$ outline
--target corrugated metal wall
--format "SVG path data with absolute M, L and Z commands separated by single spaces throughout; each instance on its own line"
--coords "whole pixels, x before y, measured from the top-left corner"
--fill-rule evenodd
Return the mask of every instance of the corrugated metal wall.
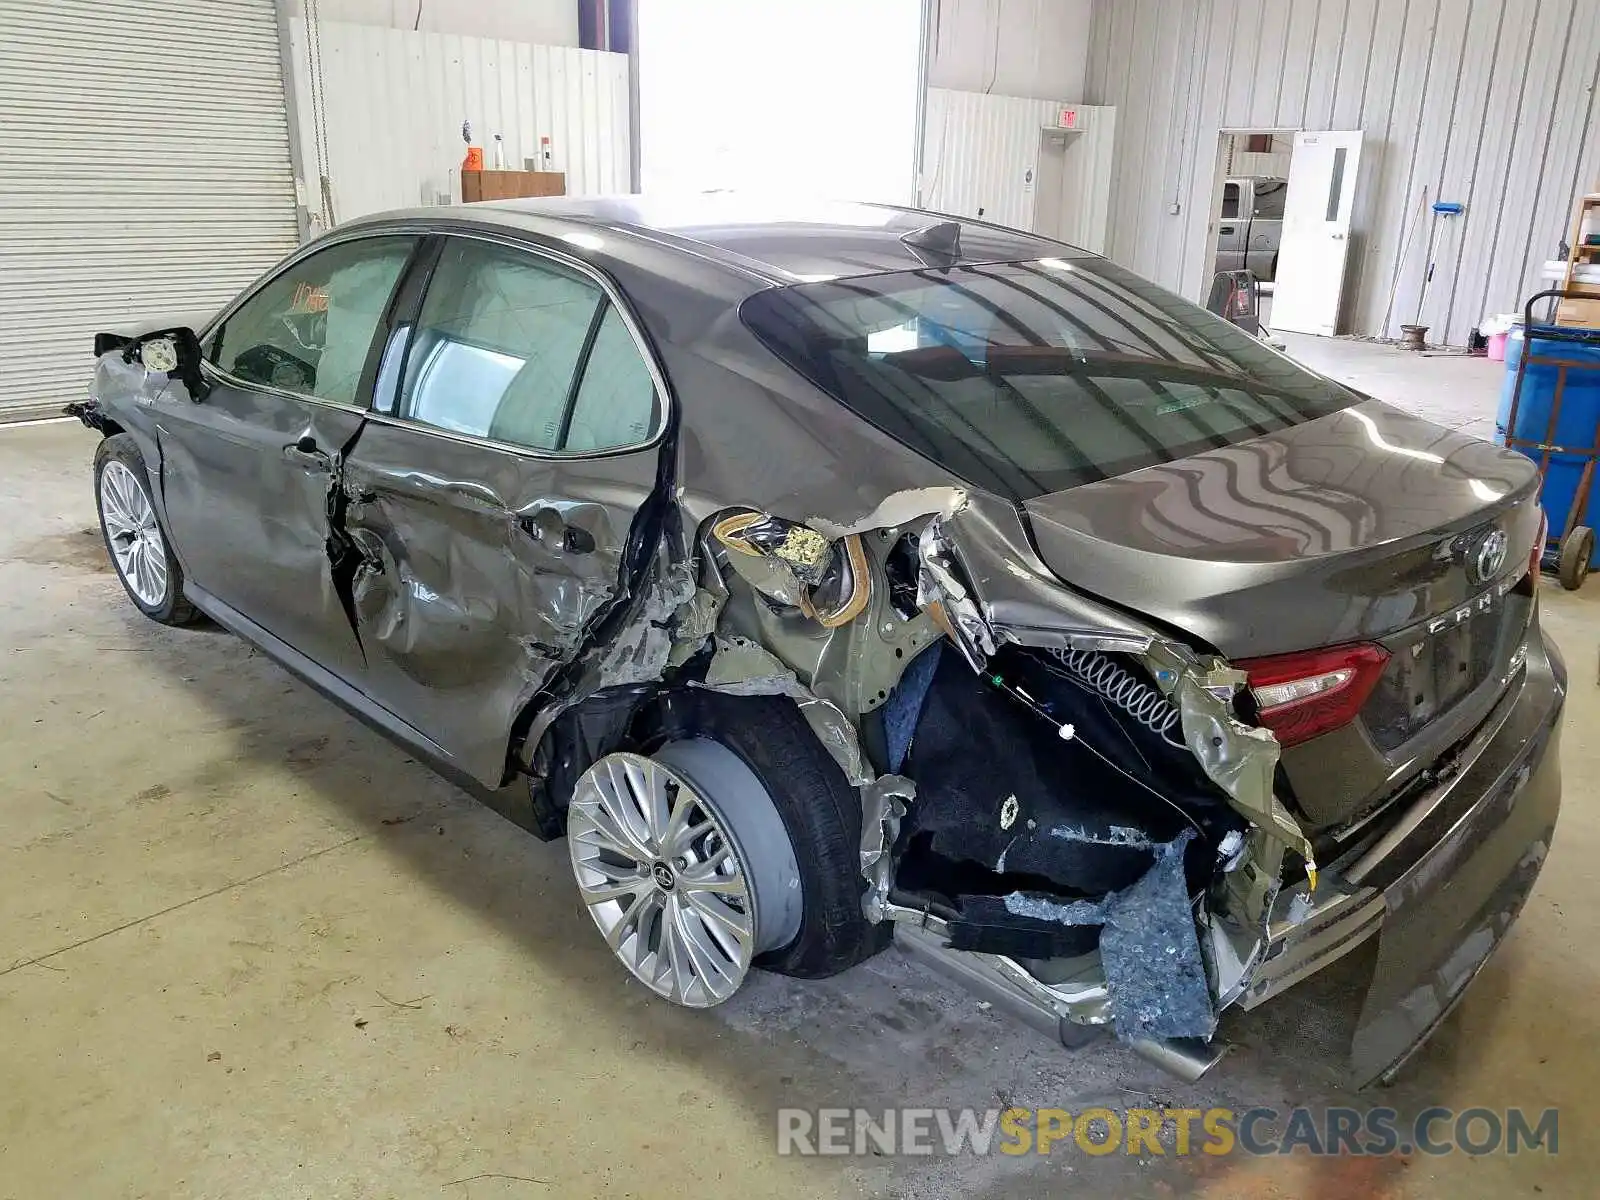
M 1540 286 L 1539 267 L 1567 234 L 1575 198 L 1600 178 L 1600 104 L 1595 97 L 1600 61 L 1600 0 L 1097 0 L 1092 26 L 1087 99 L 1121 109 L 1109 245 L 1111 257 L 1186 295 L 1197 296 L 1210 264 L 1207 226 L 1219 129 L 1363 129 L 1366 138 L 1345 304 L 1349 331 L 1393 336 L 1400 322 L 1413 320 L 1425 268 L 1428 222 L 1420 218 L 1421 196 L 1465 203 L 1466 215 L 1442 224 L 1423 320 L 1434 339 L 1461 345 L 1485 313 L 1510 310 Z
M 1042 130 L 1056 126 L 1063 102 L 935 88 L 928 89 L 921 174 L 921 205 L 935 211 L 973 217 L 1026 230 L 1052 232 L 1036 218 Z M 1083 139 L 1070 161 L 1081 173 L 1064 184 L 1072 193 L 1062 198 L 1075 228 L 1064 231 L 1064 239 L 1096 252 L 1103 250 L 1108 217 L 1109 175 L 1114 161 L 1115 109 L 1071 104 L 1079 116 L 1075 137 Z
M 930 59 L 927 82 L 930 87 L 1052 100 L 1083 101 L 1092 0 L 929 0 Z
M 924 129 L 922 205 L 935 211 L 973 217 L 1017 228 L 1031 229 L 1033 217 L 1032 189 L 1024 190 L 1024 172 L 1037 170 L 1041 127 L 1055 122 L 1056 104 L 1051 101 L 930 87 Z
M 34 415 L 85 395 L 93 365 L 92 338 L 99 331 L 214 310 L 294 245 L 298 237 L 274 0 L 165 0 L 158 20 L 137 3 L 106 0 L 0 1 L 0 413 Z
M 580 46 L 578 0 L 426 0 L 316 0 L 315 6 L 323 20 L 474 36 L 556 46 Z M 291 16 L 299 16 L 305 7 L 305 0 L 289 0 Z
M 493 134 L 503 135 L 507 168 L 522 168 L 524 158 L 538 155 L 540 136 L 552 138 L 553 169 L 565 171 L 568 195 L 628 192 L 630 161 L 627 55 L 324 21 L 316 25 L 325 89 L 328 158 L 336 218 L 341 221 L 371 212 L 435 203 L 440 195 L 459 203 L 459 167 L 466 148 L 460 133 L 463 119 L 471 121 L 475 143 L 484 146 L 486 165 L 492 165 Z M 315 142 L 305 21 L 290 22 L 297 114 L 313 209 L 321 208 L 315 197 Z

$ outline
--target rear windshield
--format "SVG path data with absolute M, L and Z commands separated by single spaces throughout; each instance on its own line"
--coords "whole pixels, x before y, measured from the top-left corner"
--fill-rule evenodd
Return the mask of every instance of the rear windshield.
M 926 269 L 774 288 L 749 297 L 740 308 L 742 320 L 779 356 L 858 415 L 973 484 L 1019 501 L 1235 443 L 1319 417 L 1356 403 L 1360 397 L 1293 364 L 1235 326 L 1103 260 L 1047 258 L 1032 262 Z

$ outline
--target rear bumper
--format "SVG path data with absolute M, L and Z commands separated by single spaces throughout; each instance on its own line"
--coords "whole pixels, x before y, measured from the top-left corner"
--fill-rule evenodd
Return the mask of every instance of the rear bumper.
M 1242 982 L 1238 1003 L 1252 1008 L 1377 935 L 1380 949 L 1352 1049 L 1352 1067 L 1362 1083 L 1391 1075 L 1445 1017 L 1510 927 L 1533 885 L 1551 841 L 1560 803 L 1559 733 L 1566 688 L 1565 666 L 1534 625 L 1530 630 L 1525 668 L 1461 753 L 1454 775 L 1418 797 L 1327 868 L 1314 894 L 1302 884 L 1276 898 L 1267 946 Z

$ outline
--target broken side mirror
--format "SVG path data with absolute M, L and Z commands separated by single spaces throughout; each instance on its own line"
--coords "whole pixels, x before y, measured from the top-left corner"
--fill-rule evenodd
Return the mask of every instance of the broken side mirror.
M 170 337 L 157 337 L 142 342 L 139 347 L 139 356 L 141 363 L 147 371 L 166 373 L 170 374 L 177 369 L 179 361 L 175 341 Z
M 188 391 L 192 401 L 199 403 L 209 394 L 210 386 L 201 372 L 202 352 L 198 337 L 192 328 L 182 327 L 154 332 L 128 344 L 123 356 L 130 362 L 135 354 L 146 371 L 178 379 Z

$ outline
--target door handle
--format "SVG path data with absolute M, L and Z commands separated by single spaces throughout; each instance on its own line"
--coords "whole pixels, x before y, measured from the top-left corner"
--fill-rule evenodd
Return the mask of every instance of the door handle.
M 1236 233 L 1235 226 L 1230 225 L 1220 227 L 1219 234 L 1230 235 Z
M 306 435 L 301 437 L 294 443 L 283 448 L 285 458 L 310 470 L 332 471 L 332 460 L 330 455 L 320 449 L 314 437 Z
M 533 540 L 557 551 L 572 554 L 585 554 L 593 552 L 596 548 L 595 538 L 589 531 L 565 522 L 555 509 L 546 508 L 519 516 L 518 523 L 523 532 Z

